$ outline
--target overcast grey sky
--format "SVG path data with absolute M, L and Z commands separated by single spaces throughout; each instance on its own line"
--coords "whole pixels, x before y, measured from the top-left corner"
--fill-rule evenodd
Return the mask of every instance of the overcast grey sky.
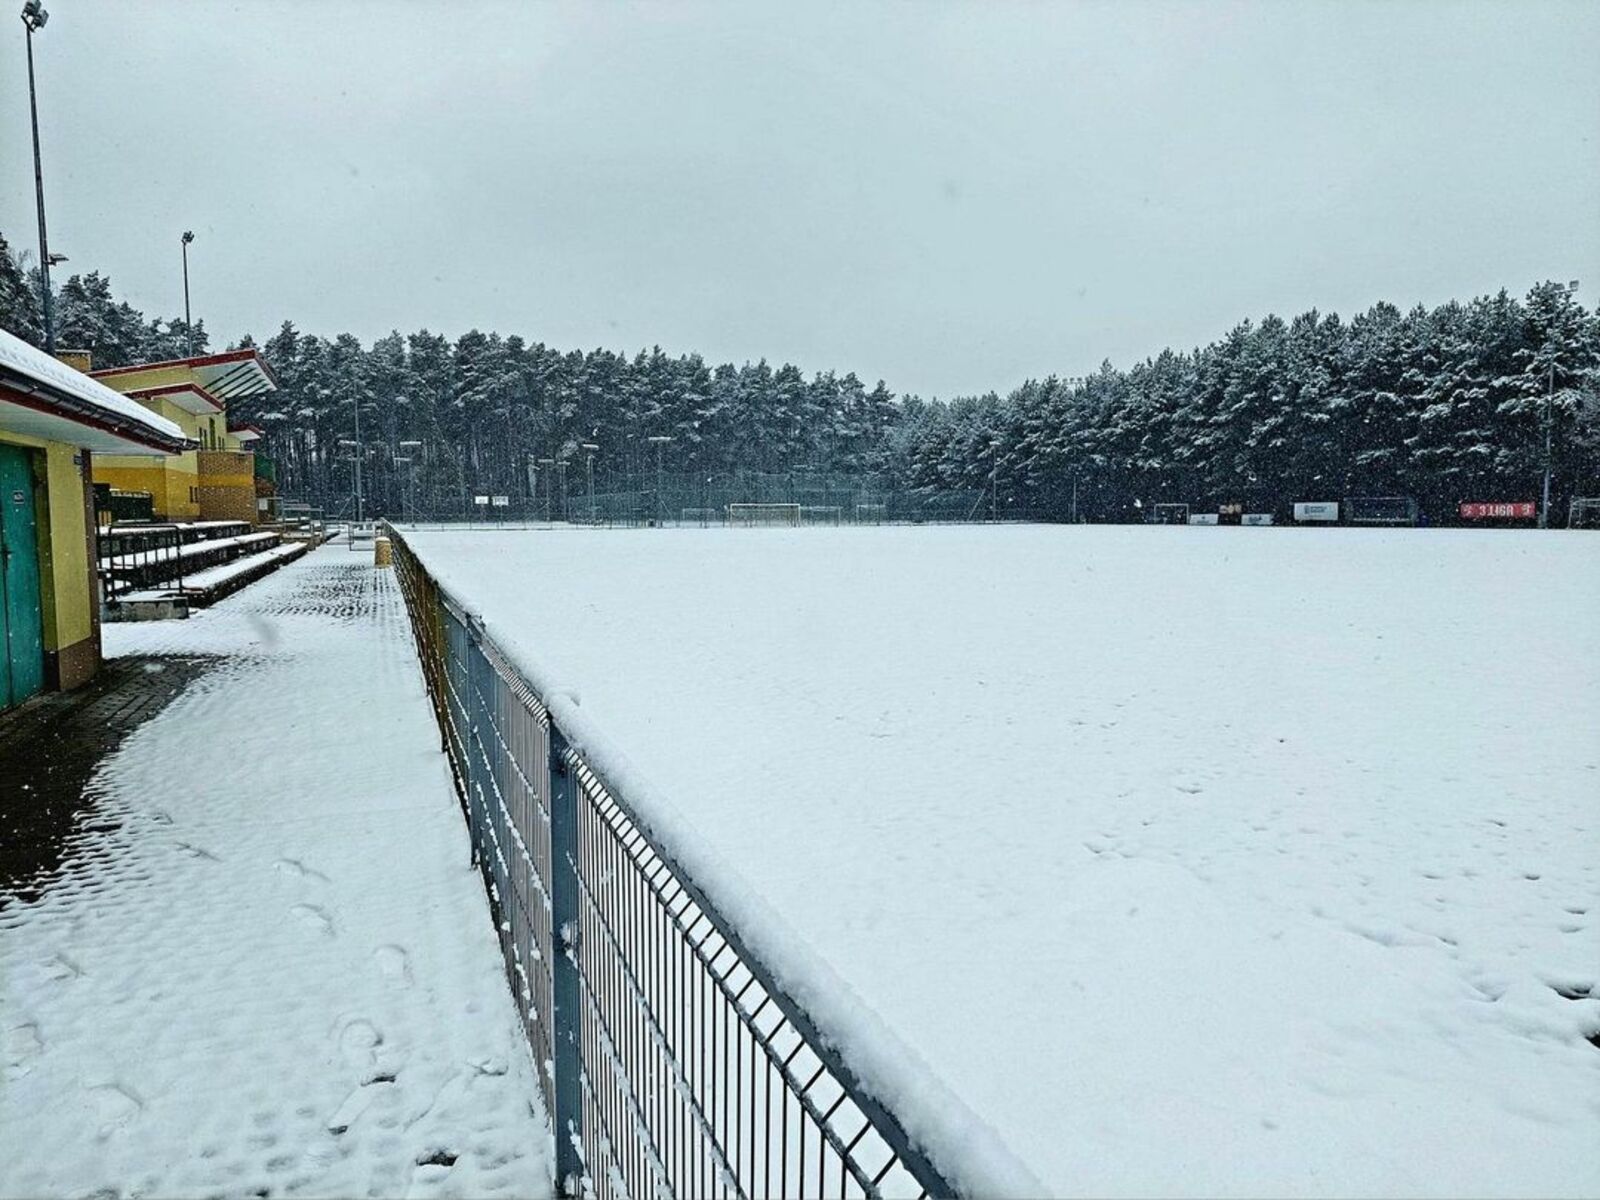
M 1600 286 L 1600 4 L 804 4 L 142 3 L 135 0 L 46 0 L 52 19 L 37 41 L 50 239 L 74 269 L 107 271 L 119 294 L 150 313 L 182 313 L 178 233 L 191 226 L 194 302 L 216 341 L 271 334 L 285 317 L 318 334 L 491 328 L 560 346 L 698 350 L 714 361 L 766 358 L 857 373 L 924 396 L 1009 388 L 1030 376 L 1077 373 L 1212 339 L 1243 317 L 1437 300 L 1579 277 L 1589 305 Z M 0 229 L 21 249 L 36 246 L 21 22 L 5 21 Z

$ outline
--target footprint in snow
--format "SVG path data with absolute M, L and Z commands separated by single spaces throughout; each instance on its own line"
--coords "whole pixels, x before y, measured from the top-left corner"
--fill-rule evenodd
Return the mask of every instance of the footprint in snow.
M 278 859 L 273 868 L 280 873 L 300 878 L 309 878 L 325 883 L 331 882 L 327 875 L 313 868 L 306 866 L 301 860 L 286 857 Z
M 1187 775 L 1180 775 L 1172 778 L 1172 787 L 1179 792 L 1190 795 L 1200 794 L 1203 790 L 1203 785 L 1197 778 Z
M 407 1199 L 434 1194 L 437 1187 L 450 1173 L 458 1156 L 452 1151 L 440 1148 L 433 1148 L 418 1156 L 406 1194 Z
M 332 936 L 334 932 L 333 921 L 325 911 L 315 905 L 295 905 L 289 912 L 310 927 L 327 936 Z
M 59 953 L 40 963 L 40 968 L 45 977 L 52 982 L 57 982 L 82 977 L 84 973 L 83 969 L 64 953 Z
M 409 956 L 403 947 L 393 944 L 385 944 L 377 947 L 373 952 L 372 957 L 380 973 L 391 983 L 400 987 L 409 987 L 412 982 L 412 975 L 409 963 Z
M 5 1076 L 9 1079 L 19 1079 L 32 1071 L 31 1061 L 43 1051 L 44 1043 L 37 1025 L 31 1022 L 26 1022 L 10 1028 L 6 1031 L 4 1043 Z
M 345 1098 L 326 1123 L 327 1131 L 336 1136 L 343 1134 L 364 1115 L 376 1098 L 395 1085 L 396 1075 L 391 1072 L 375 1072 L 363 1079 Z M 393 1124 L 392 1120 L 381 1124 Z
M 319 1173 L 334 1165 L 341 1156 L 337 1142 L 326 1138 L 318 1138 L 309 1145 L 300 1160 L 301 1171 Z M 329 1132 L 335 1134 L 342 1133 L 344 1128 L 334 1131 L 330 1123 Z
M 337 1136 L 343 1134 L 363 1115 L 374 1099 L 375 1090 L 370 1086 L 362 1085 L 353 1089 L 326 1122 L 328 1132 Z
M 98 1123 L 97 1137 L 101 1140 L 107 1139 L 131 1122 L 144 1108 L 143 1102 L 129 1089 L 117 1084 L 106 1084 L 88 1088 Z
M 356 1018 L 343 1025 L 338 1034 L 338 1041 L 341 1058 L 352 1071 L 363 1078 L 370 1077 L 376 1068 L 377 1048 L 385 1042 L 382 1033 L 369 1021 L 363 1018 Z

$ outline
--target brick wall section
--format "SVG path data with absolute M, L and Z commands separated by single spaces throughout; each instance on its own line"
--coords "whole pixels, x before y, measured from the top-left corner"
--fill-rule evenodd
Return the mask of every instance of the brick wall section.
M 245 520 L 253 525 L 258 521 L 253 451 L 199 451 L 198 456 L 198 494 L 201 520 Z

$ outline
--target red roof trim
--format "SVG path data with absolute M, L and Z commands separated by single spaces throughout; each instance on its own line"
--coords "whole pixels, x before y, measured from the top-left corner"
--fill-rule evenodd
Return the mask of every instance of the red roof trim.
M 223 412 L 225 407 L 222 402 L 201 385 L 193 383 L 184 383 L 149 388 L 131 389 L 123 394 L 136 397 L 155 397 L 184 392 L 192 392 L 198 394 L 215 408 L 218 413 Z
M 137 432 L 148 428 L 131 421 L 127 426 L 55 405 L 0 384 L 0 400 L 97 429 L 128 442 L 132 442 L 169 454 L 179 453 L 193 445 L 189 439 L 166 440 L 154 431 Z

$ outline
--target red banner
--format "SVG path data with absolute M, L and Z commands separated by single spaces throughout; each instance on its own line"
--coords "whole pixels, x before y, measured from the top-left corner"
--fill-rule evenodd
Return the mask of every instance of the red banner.
M 1535 502 L 1462 502 L 1459 506 L 1459 517 L 1464 520 L 1487 519 L 1533 519 L 1536 515 L 1537 507 Z

